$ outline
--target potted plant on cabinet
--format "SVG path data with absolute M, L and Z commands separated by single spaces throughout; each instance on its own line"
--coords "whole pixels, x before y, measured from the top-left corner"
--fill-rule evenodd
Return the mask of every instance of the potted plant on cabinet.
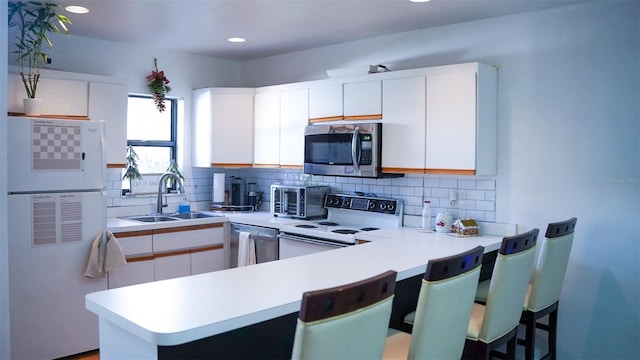
M 25 110 L 25 115 L 39 115 L 39 109 L 30 109 L 34 104 L 38 106 L 42 100 L 35 98 L 40 75 L 40 67 L 49 60 L 49 55 L 45 52 L 47 48 L 53 50 L 53 44 L 49 37 L 50 32 L 69 35 L 69 31 L 66 25 L 72 24 L 67 17 L 56 12 L 58 6 L 54 3 L 30 2 L 8 2 L 8 27 L 18 27 L 18 33 L 15 40 L 13 53 L 17 54 L 16 62 L 19 68 L 19 72 L 26 91 Z
M 123 180 L 125 179 L 129 179 L 129 193 L 132 194 L 133 187 L 132 185 L 132 181 L 138 179 L 136 180 L 141 180 L 142 176 L 139 171 L 137 162 L 138 160 L 138 156 L 134 150 L 132 145 L 127 145 L 127 154 L 126 159 L 125 172 L 123 176 Z M 123 195 L 126 195 L 126 190 L 123 190 Z

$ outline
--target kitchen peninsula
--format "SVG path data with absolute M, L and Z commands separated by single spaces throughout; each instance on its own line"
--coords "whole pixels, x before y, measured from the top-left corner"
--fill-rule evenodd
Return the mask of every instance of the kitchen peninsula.
M 246 351 L 247 356 L 268 358 L 289 357 L 302 293 L 306 291 L 330 287 L 363 279 L 390 269 L 398 272 L 397 282 L 419 278 L 426 268 L 426 262 L 430 259 L 448 256 L 468 250 L 478 245 L 485 246 L 485 253 L 498 249 L 502 237 L 486 235 L 466 238 L 457 238 L 446 234 L 426 233 L 406 229 L 395 234 L 378 237 L 371 231 L 369 243 L 310 255 L 238 268 L 102 291 L 86 295 L 86 308 L 99 316 L 100 350 L 101 359 L 194 357 L 226 357 L 243 356 L 237 351 Z

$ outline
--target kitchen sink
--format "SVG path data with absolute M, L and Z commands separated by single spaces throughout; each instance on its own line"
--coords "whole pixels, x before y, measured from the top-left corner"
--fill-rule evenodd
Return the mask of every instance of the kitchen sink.
M 143 216 L 134 216 L 126 217 L 125 219 L 143 222 L 158 222 L 171 221 L 175 221 L 180 220 L 176 218 L 163 215 L 145 215 Z
M 189 212 L 190 213 L 169 214 L 170 217 L 184 220 L 187 219 L 197 219 L 204 218 L 217 217 L 218 215 L 209 214 L 198 212 Z
M 219 215 L 210 214 L 194 211 L 196 212 L 183 213 L 179 213 L 159 215 L 144 215 L 123 217 L 123 219 L 150 223 L 170 221 L 175 221 L 196 219 L 216 217 L 219 217 Z

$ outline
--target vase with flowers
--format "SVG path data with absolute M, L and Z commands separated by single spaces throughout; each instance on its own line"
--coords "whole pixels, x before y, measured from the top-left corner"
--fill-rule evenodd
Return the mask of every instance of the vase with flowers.
M 50 60 L 46 50 L 55 50 L 49 35 L 53 33 L 70 35 L 68 27 L 71 23 L 67 17 L 57 13 L 57 5 L 53 3 L 45 3 L 32 1 L 26 2 L 19 1 L 8 3 L 8 28 L 17 27 L 18 31 L 15 41 L 13 53 L 17 54 L 16 60 L 21 78 L 25 88 L 27 97 L 25 101 L 25 115 L 39 115 L 39 110 L 29 108 L 33 103 L 38 104 L 42 102 L 36 98 L 37 88 L 40 77 L 40 67 Z

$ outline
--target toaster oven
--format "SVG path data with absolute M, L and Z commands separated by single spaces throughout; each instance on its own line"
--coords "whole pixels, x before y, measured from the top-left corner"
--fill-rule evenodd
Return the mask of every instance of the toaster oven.
M 303 219 L 308 219 L 325 217 L 327 212 L 324 206 L 324 201 L 325 195 L 330 191 L 330 186 L 300 186 L 275 184 L 270 187 L 271 200 L 270 211 L 273 216 L 279 216 Z

